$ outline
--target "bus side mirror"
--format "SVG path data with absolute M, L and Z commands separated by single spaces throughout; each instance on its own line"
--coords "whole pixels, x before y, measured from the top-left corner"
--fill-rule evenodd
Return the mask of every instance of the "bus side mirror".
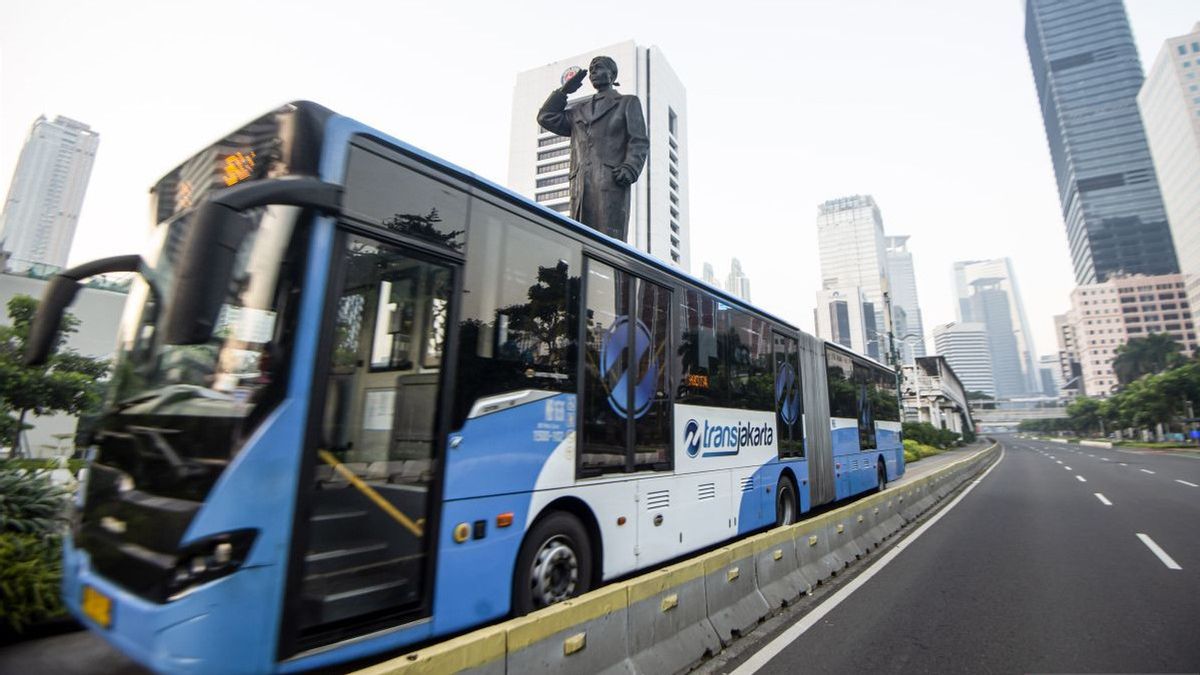
M 173 345 L 206 343 L 210 338 L 217 322 L 222 304 L 228 294 L 228 287 L 238 250 L 246 237 L 254 227 L 253 221 L 244 213 L 217 202 L 207 201 L 199 207 L 183 242 L 175 273 L 172 295 L 162 329 L 164 343 Z
M 184 239 L 176 266 L 175 278 L 163 323 L 163 342 L 172 345 L 206 344 L 211 338 L 222 306 L 229 294 L 232 273 L 240 247 L 255 225 L 254 220 L 243 212 L 253 208 L 272 205 L 298 206 L 335 214 L 340 211 L 341 187 L 312 178 L 280 178 L 250 181 L 221 191 L 200 205 Z
M 56 341 L 64 311 L 71 303 L 82 286 L 81 280 L 101 274 L 115 272 L 139 272 L 141 267 L 141 257 L 136 255 L 127 255 L 96 260 L 64 271 L 54 276 L 44 294 L 32 323 L 26 345 L 23 361 L 25 366 L 39 366 L 47 361 Z

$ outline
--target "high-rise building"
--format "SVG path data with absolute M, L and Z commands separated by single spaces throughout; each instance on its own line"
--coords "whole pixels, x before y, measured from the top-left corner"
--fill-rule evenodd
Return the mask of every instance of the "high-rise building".
M 8 258 L 7 267 L 14 271 L 26 270 L 36 265 L 42 265 L 61 268 L 66 265 L 99 141 L 99 134 L 83 123 L 60 116 L 51 121 L 40 115 L 33 125 L 19 158 L 0 219 L 0 248 Z
M 863 320 L 868 326 L 864 354 L 881 360 L 888 351 L 886 336 L 891 324 L 891 317 L 886 317 L 884 294 L 889 288 L 884 232 L 881 213 L 874 199 L 868 195 L 856 195 L 827 201 L 820 205 L 817 220 L 822 287 L 823 291 L 840 291 L 847 293 L 856 288 L 870 307 L 872 316 Z M 826 298 L 818 293 L 818 317 L 824 312 Z M 818 335 L 831 340 L 831 334 L 820 333 L 822 323 L 818 322 Z
M 1114 276 L 1102 283 L 1078 286 L 1071 294 L 1072 306 L 1065 316 L 1065 323 L 1069 323 L 1074 340 L 1076 357 L 1080 366 L 1083 393 L 1090 397 L 1105 397 L 1112 393 L 1119 383 L 1112 366 L 1118 348 L 1132 339 L 1144 338 L 1151 334 L 1167 334 L 1187 353 L 1192 353 L 1197 345 L 1195 325 L 1191 317 L 1181 274 L 1154 276 Z
M 730 268 L 730 272 L 727 278 L 725 289 L 731 294 L 747 302 L 751 301 L 750 281 L 743 271 L 740 262 L 737 258 L 732 258 Z
M 1082 393 L 1082 367 L 1079 360 L 1078 342 L 1072 317 L 1067 314 L 1054 315 L 1055 330 L 1058 347 L 1058 367 L 1061 380 L 1060 393 L 1063 397 L 1072 398 Z
M 1194 322 L 1200 325 L 1200 75 L 1200 23 L 1196 23 L 1191 33 L 1167 40 L 1159 54 L 1137 98 L 1171 230 L 1180 270 L 1185 276 L 1188 299 Z
M 1041 391 L 1040 376 L 1036 367 L 1036 357 L 1031 333 L 1011 261 L 1006 257 L 997 259 L 954 262 L 953 269 L 955 288 L 958 301 L 956 309 L 959 323 L 983 323 L 987 329 L 992 352 L 992 365 L 998 396 L 1007 397 Z
M 1025 0 L 1025 35 L 1055 173 L 1077 284 L 1099 283 L 1115 273 L 1170 274 L 1178 271 L 1172 240 L 1136 101 L 1144 77 L 1122 0 Z
M 914 357 L 922 357 L 926 355 L 923 320 L 918 300 L 913 257 L 907 246 L 909 235 L 885 236 L 887 274 L 891 283 L 891 302 L 894 318 L 894 328 L 896 343 L 904 363 L 912 365 Z M 901 314 L 905 317 L 902 328 L 898 319 Z
M 818 336 L 846 347 L 854 351 L 882 360 L 884 353 L 879 349 L 882 345 L 875 342 L 872 337 L 878 332 L 874 305 L 867 301 L 861 290 L 857 287 L 818 290 L 815 314 L 815 324 Z
M 997 394 L 993 373 L 986 325 L 979 323 L 951 323 L 934 327 L 933 332 L 935 347 L 939 355 L 943 356 L 957 375 L 963 386 L 968 392 L 981 392 L 995 398 Z
M 706 283 L 713 286 L 720 287 L 720 283 L 718 281 L 713 267 L 711 263 L 705 262 L 703 265 L 702 280 Z
M 646 166 L 633 187 L 627 243 L 686 271 L 690 271 L 686 90 L 659 49 L 627 41 L 565 58 L 518 74 L 514 90 L 508 186 L 550 208 L 569 214 L 569 138 L 546 132 L 536 121 L 538 111 L 552 91 L 562 85 L 568 69 L 576 66 L 586 68 L 594 56 L 607 55 L 618 64 L 618 93 L 637 95 L 642 103 L 650 145 Z M 569 97 L 568 105 L 590 98 L 595 92 L 586 78 L 581 88 Z
M 1063 386 L 1063 381 L 1059 363 L 1059 357 L 1057 354 L 1040 356 L 1038 362 L 1042 388 L 1041 393 L 1048 397 L 1060 397 Z

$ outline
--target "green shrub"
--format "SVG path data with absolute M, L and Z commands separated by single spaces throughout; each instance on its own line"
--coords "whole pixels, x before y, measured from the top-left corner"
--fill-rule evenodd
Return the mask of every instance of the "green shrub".
M 66 490 L 53 485 L 47 473 L 39 471 L 6 470 L 0 470 L 0 533 L 20 533 L 41 536 L 58 534 L 66 519 Z
M 62 575 L 59 537 L 3 531 L 0 535 L 0 626 L 5 625 L 19 634 L 29 625 L 61 615 L 65 612 L 60 599 L 60 586 Z
M 19 458 L 13 459 L 0 460 L 0 471 L 20 469 L 29 470 L 53 470 L 66 467 L 72 474 L 76 474 L 86 466 L 86 460 L 80 459 L 68 459 L 65 466 L 60 466 L 59 459 L 38 459 Z
M 923 458 L 941 454 L 943 450 L 930 445 L 920 443 L 912 439 L 903 439 L 905 463 L 910 463 L 918 461 Z
M 945 429 L 938 428 L 927 422 L 904 422 L 902 426 L 903 437 L 907 440 L 911 439 L 919 443 L 937 448 L 946 449 L 955 445 L 959 438 L 959 434 Z

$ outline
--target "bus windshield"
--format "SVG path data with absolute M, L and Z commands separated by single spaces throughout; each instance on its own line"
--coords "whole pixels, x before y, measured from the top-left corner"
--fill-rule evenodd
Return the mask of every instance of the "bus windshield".
M 147 269 L 144 277 L 134 282 L 119 331 L 117 360 L 106 406 L 107 413 L 98 432 L 99 463 L 127 474 L 139 490 L 163 496 L 200 501 L 237 449 L 242 438 L 278 397 L 288 354 L 286 318 L 299 291 L 300 247 L 295 237 L 299 208 L 272 206 L 252 212 L 257 225 L 241 246 L 230 278 L 210 280 L 229 288 L 213 336 L 205 345 L 164 345 L 159 335 L 171 289 L 180 246 L 191 223 L 192 212 L 186 212 L 158 226 L 150 250 L 143 254 Z

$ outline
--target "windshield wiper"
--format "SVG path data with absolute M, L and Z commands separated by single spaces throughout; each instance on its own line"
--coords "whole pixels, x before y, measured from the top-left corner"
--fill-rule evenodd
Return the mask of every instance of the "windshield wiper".
M 113 406 L 119 413 L 134 405 L 154 400 L 155 404 L 145 412 L 152 412 L 168 404 L 193 398 L 205 398 L 226 401 L 232 401 L 233 397 L 212 390 L 198 385 L 182 384 L 172 384 L 122 400 Z

